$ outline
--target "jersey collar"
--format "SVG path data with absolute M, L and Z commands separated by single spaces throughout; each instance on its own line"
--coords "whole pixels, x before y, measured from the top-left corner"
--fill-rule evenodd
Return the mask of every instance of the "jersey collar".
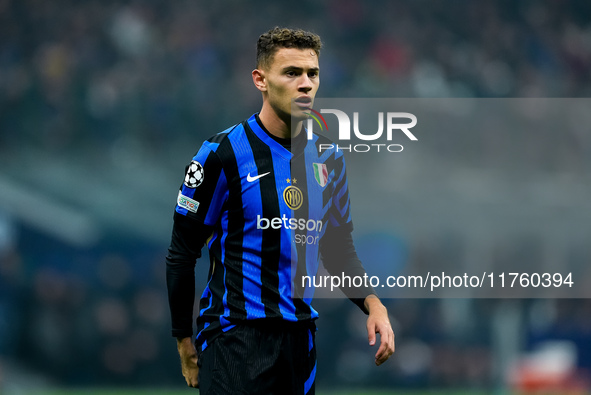
M 259 124 L 256 119 L 256 114 L 253 114 L 247 121 L 248 125 L 258 138 L 261 140 L 277 153 L 290 161 L 292 157 L 292 153 L 278 142 L 271 137 L 263 130 Z

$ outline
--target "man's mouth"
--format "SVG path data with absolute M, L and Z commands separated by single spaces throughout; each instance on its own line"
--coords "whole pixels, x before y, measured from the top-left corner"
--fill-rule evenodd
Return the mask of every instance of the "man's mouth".
M 312 103 L 312 99 L 309 97 L 301 97 L 296 99 L 295 98 L 295 102 L 299 107 L 304 108 L 310 108 Z

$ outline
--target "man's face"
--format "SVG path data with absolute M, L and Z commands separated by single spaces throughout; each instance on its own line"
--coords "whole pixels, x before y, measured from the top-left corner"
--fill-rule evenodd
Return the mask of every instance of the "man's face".
M 297 119 L 303 119 L 307 118 L 319 85 L 319 68 L 318 57 L 313 49 L 280 48 L 275 54 L 270 64 L 264 71 L 266 79 L 266 98 L 276 114 L 288 124 L 292 116 Z M 295 104 L 292 108 L 292 100 L 295 100 Z

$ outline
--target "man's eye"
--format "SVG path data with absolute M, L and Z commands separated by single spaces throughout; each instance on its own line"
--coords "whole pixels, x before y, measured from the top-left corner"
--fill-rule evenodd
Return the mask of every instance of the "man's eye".
M 311 72 L 307 75 L 311 78 L 314 78 L 318 76 L 318 72 Z
M 288 71 L 287 70 L 286 75 L 291 77 L 296 76 L 296 73 L 293 71 Z

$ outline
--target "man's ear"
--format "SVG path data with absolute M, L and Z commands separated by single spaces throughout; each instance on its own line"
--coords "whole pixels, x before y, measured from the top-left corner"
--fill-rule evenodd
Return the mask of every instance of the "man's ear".
M 258 90 L 262 92 L 266 92 L 267 90 L 267 83 L 264 70 L 260 69 L 256 69 L 252 71 L 252 76 L 254 85 L 256 86 Z

